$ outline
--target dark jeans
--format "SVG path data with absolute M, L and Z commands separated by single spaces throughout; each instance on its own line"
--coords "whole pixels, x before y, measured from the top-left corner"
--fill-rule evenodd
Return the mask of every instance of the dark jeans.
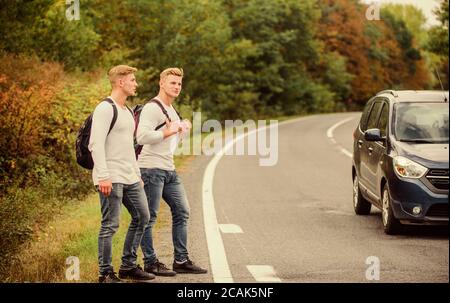
M 113 188 L 110 195 L 106 197 L 101 193 L 99 193 L 101 205 L 102 218 L 98 241 L 98 251 L 99 273 L 103 275 L 113 270 L 112 261 L 112 239 L 119 226 L 121 203 L 123 203 L 130 214 L 132 219 L 127 232 L 124 244 L 123 251 L 122 260 L 120 268 L 125 270 L 135 268 L 137 257 L 137 250 L 141 241 L 144 229 L 148 223 L 150 217 L 146 198 L 144 190 L 139 182 L 130 185 L 118 183 L 113 183 Z
M 159 169 L 153 169 L 141 168 L 141 176 L 145 185 L 144 187 L 148 202 L 148 206 L 150 211 L 150 221 L 145 229 L 141 244 L 142 249 L 144 256 L 144 262 L 146 265 L 155 262 L 157 258 L 153 247 L 152 228 L 156 221 L 161 198 L 168 204 L 171 210 L 172 218 L 172 238 L 174 249 L 174 256 L 175 260 L 180 261 L 186 260 L 188 256 L 187 245 L 187 224 L 189 216 L 189 204 L 181 180 L 175 171 L 170 171 Z

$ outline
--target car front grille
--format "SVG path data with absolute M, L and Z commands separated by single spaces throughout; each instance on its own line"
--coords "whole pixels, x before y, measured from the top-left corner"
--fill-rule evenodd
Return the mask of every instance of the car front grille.
M 449 188 L 449 170 L 447 169 L 431 169 L 427 175 L 426 177 L 431 184 L 436 188 L 442 190 L 448 190 Z
M 449 210 L 448 203 L 442 203 L 440 204 L 435 204 L 430 207 L 426 215 L 426 216 L 433 217 L 449 217 Z

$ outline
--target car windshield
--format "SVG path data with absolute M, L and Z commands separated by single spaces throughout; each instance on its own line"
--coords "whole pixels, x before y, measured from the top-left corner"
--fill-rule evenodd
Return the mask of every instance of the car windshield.
M 394 133 L 397 140 L 401 141 L 423 143 L 449 143 L 449 108 L 448 103 L 430 103 L 400 103 L 396 104 Z

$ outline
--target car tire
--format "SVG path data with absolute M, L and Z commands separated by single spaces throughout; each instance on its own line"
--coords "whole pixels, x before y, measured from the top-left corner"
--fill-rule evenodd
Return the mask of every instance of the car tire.
M 357 215 L 366 215 L 370 214 L 371 207 L 371 203 L 364 198 L 361 193 L 359 185 L 359 180 L 357 175 L 356 175 L 353 181 L 353 202 L 354 210 Z
M 392 205 L 388 185 L 386 184 L 383 189 L 382 202 L 382 220 L 384 231 L 387 234 L 392 235 L 396 234 L 400 231 L 401 227 L 401 224 L 398 219 L 396 219 L 393 213 L 392 209 Z

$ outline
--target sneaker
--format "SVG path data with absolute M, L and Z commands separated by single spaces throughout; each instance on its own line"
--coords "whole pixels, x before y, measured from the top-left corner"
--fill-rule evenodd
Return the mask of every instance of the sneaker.
M 203 274 L 207 273 L 207 270 L 195 265 L 190 259 L 187 259 L 185 262 L 180 264 L 175 261 L 173 263 L 173 270 L 177 273 L 186 273 L 199 274 Z
M 124 279 L 129 279 L 131 280 L 144 282 L 152 280 L 155 278 L 155 275 L 151 273 L 148 273 L 142 270 L 142 269 L 138 264 L 135 268 L 127 270 L 119 270 L 119 278 Z
M 100 275 L 99 278 L 99 283 L 122 283 L 122 281 L 117 277 L 115 272 L 112 271 L 104 275 Z
M 177 275 L 175 271 L 171 271 L 166 265 L 156 260 L 153 264 L 147 265 L 144 268 L 145 272 L 155 274 L 153 275 L 160 276 L 164 276 L 168 277 Z

